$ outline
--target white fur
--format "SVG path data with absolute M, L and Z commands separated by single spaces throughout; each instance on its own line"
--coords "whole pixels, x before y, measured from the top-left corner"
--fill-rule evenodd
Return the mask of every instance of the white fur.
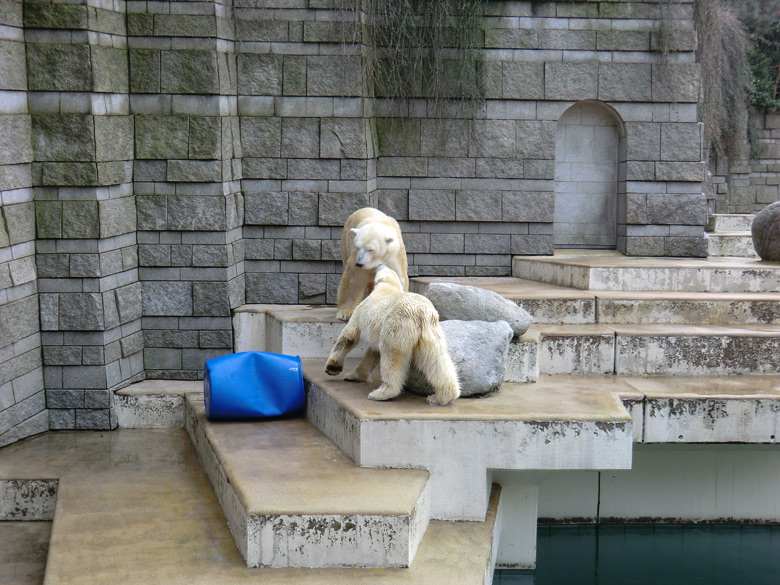
M 326 373 L 336 375 L 342 371 L 344 359 L 351 349 L 363 338 L 368 342 L 370 348 L 356 369 L 345 376 L 346 380 L 367 382 L 378 362 L 380 367 L 381 385 L 368 395 L 374 400 L 389 400 L 401 394 L 412 360 L 436 392 L 427 398 L 430 404 L 448 405 L 461 394 L 455 367 L 449 355 L 445 338 L 439 324 L 438 314 L 428 299 L 420 295 L 403 291 L 401 282 L 396 272 L 381 263 L 376 269 L 374 288 L 370 295 L 357 306 L 349 322 L 338 337 L 326 364 Z
M 350 215 L 345 224 L 342 235 L 341 250 L 343 265 L 343 275 L 338 289 L 337 304 L 337 318 L 345 321 L 349 319 L 357 304 L 365 298 L 371 291 L 377 266 L 381 263 L 386 264 L 398 273 L 404 291 L 408 290 L 407 262 L 405 249 L 400 228 L 394 219 L 373 208 L 363 208 Z

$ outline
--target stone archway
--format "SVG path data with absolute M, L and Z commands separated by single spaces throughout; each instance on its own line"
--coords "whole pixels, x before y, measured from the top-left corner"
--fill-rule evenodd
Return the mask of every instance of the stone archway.
M 556 131 L 554 242 L 556 248 L 615 248 L 617 243 L 617 198 L 619 182 L 619 168 L 621 147 L 622 124 L 612 109 L 599 102 L 586 101 L 577 103 L 566 110 L 559 120 Z

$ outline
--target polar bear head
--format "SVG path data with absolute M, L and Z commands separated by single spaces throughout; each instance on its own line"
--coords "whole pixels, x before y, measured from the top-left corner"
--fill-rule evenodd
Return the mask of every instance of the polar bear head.
M 354 235 L 354 245 L 356 250 L 355 263 L 358 268 L 373 269 L 395 257 L 398 253 L 400 247 L 395 230 L 390 226 L 377 222 L 370 222 L 359 228 L 351 228 Z
M 374 281 L 375 289 L 381 285 L 387 285 L 399 291 L 403 291 L 403 286 L 397 273 L 386 265 L 384 264 L 379 264 L 377 268 Z

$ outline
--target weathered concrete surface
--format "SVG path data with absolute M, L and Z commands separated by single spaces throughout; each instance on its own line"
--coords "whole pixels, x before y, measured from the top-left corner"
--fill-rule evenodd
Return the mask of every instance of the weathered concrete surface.
M 51 521 L 53 517 L 57 495 L 57 479 L 0 479 L 0 522 L 13 521 Z
M 75 585 L 98 585 L 115 581 L 118 574 L 126 585 L 161 583 L 168 585 L 235 585 L 240 583 L 270 585 L 314 585 L 379 583 L 389 585 L 427 585 L 438 582 L 484 585 L 491 583 L 497 545 L 496 525 L 500 502 L 500 488 L 493 491 L 485 523 L 432 522 L 409 569 L 247 569 L 227 526 L 224 515 L 184 430 L 119 430 L 109 433 L 50 432 L 0 449 L 0 479 L 35 476 L 59 478 L 60 485 L 47 565 L 47 583 L 67 583 Z
M 117 416 L 118 425 L 123 428 L 184 428 L 184 396 L 188 393 L 203 394 L 203 383 L 199 381 L 153 380 L 146 380 L 126 387 L 116 392 L 113 397 L 114 405 Z
M 720 256 L 757 258 L 758 256 L 754 247 L 751 234 L 748 230 L 747 232 L 726 232 L 709 234 L 708 241 L 708 250 L 709 256 Z
M 484 475 L 487 469 L 605 469 L 630 467 L 632 438 L 631 419 L 615 393 L 599 391 L 603 378 L 595 386 L 575 377 L 559 382 L 530 385 L 505 384 L 498 393 L 479 399 L 460 399 L 448 407 L 430 407 L 422 397 L 404 394 L 392 401 L 376 404 L 368 400 L 369 385 L 332 379 L 325 374 L 323 360 L 305 360 L 304 365 L 308 396 L 308 416 L 313 423 L 359 465 L 371 467 L 411 467 L 428 469 L 431 474 L 431 506 L 433 519 L 478 520 L 483 519 L 488 490 Z
M 259 422 L 211 422 L 206 419 L 202 398 L 190 395 L 187 401 L 186 427 L 223 508 L 239 548 L 249 567 L 409 567 L 429 521 L 428 472 L 416 470 L 372 470 L 358 468 L 326 438 L 304 419 L 294 419 Z
M 701 292 L 775 292 L 780 290 L 780 265 L 764 263 L 757 259 L 716 257 L 709 259 L 629 257 L 616 252 L 589 250 L 562 250 L 551 256 L 517 256 L 513 258 L 513 276 L 520 278 L 580 289 L 624 291 L 650 291 L 655 290 Z
M 4 522 L 0 527 L 0 582 L 18 585 L 36 585 L 43 584 L 52 525 L 51 521 L 35 521 L 33 522 Z

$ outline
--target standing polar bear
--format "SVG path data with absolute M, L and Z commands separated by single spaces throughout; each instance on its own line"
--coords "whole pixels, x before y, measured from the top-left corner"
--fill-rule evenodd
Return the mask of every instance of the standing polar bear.
M 439 323 L 438 314 L 430 301 L 421 295 L 404 291 L 400 280 L 396 272 L 384 265 L 379 265 L 376 270 L 373 291 L 356 308 L 350 320 L 340 334 L 332 350 L 325 367 L 326 373 L 337 376 L 342 370 L 345 357 L 363 336 L 367 341 L 369 349 L 355 370 L 345 376 L 346 380 L 366 382 L 379 361 L 381 385 L 369 394 L 369 398 L 375 400 L 389 400 L 401 394 L 412 361 L 425 376 L 435 393 L 428 397 L 428 403 L 446 405 L 460 396 L 460 389 L 456 368 L 449 355 L 446 340 Z
M 373 208 L 362 208 L 350 215 L 343 228 L 341 247 L 343 273 L 337 296 L 337 319 L 348 321 L 355 308 L 371 291 L 377 266 L 383 263 L 396 272 L 401 280 L 403 291 L 408 291 L 407 258 L 400 228 L 396 220 Z

